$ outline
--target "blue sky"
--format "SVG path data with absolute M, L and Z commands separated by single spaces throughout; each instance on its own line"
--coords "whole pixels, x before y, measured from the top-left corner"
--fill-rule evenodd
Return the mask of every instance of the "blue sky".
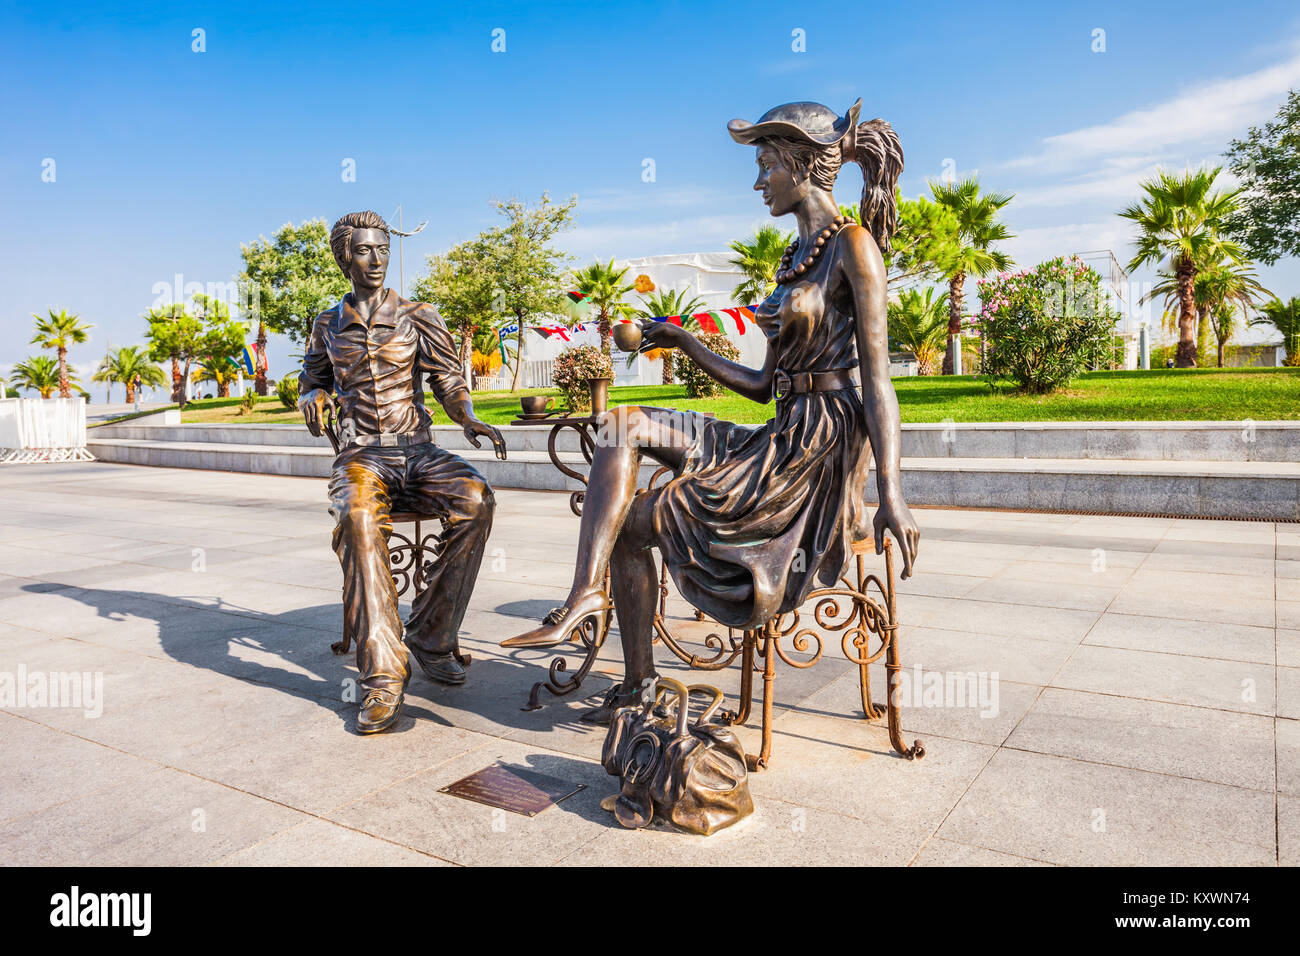
M 842 110 L 861 95 L 864 117 L 883 116 L 899 131 L 907 157 L 902 190 L 913 196 L 945 171 L 978 172 L 987 188 L 1017 193 L 1005 216 L 1017 238 L 1007 248 L 1022 266 L 1065 252 L 1109 247 L 1127 261 L 1130 229 L 1114 215 L 1158 163 L 1174 168 L 1217 158 L 1230 138 L 1273 115 L 1289 88 L 1300 88 L 1300 11 L 1285 2 L 1190 3 L 1172 9 L 1148 4 L 790 3 L 452 4 L 186 4 L 86 5 L 11 3 L 0 10 L 0 59 L 6 71 L 0 105 L 0 175 L 7 228 L 0 235 L 0 274 L 8 291 L 0 367 L 29 355 L 30 313 L 66 307 L 95 325 L 91 340 L 71 357 L 91 368 L 107 346 L 138 343 L 159 283 L 229 281 L 240 267 L 239 246 L 288 222 L 368 208 L 431 222 L 405 249 L 407 282 L 427 256 L 494 223 L 491 197 L 578 194 L 578 224 L 560 243 L 580 260 L 721 249 L 767 220 L 752 183 L 753 151 L 732 144 L 724 125 L 789 100 L 812 99 Z M 1283 295 L 1300 294 L 1300 268 L 1290 260 L 1262 272 L 1266 285 Z M 840 200 L 855 203 L 861 179 L 851 170 L 840 179 Z M 286 343 L 272 347 L 272 375 L 289 371 Z M 342 181 L 343 160 L 356 160 L 356 182 Z M 192 51 L 194 29 L 205 30 L 206 52 Z M 505 30 L 505 52 L 492 52 L 495 29 Z M 655 160 L 655 182 L 641 180 L 646 158 Z M 55 181 L 41 181 L 46 159 L 54 160 Z M 1104 30 L 1105 51 L 1094 52 L 1094 30 Z M 793 51 L 795 30 L 803 30 L 806 52 Z

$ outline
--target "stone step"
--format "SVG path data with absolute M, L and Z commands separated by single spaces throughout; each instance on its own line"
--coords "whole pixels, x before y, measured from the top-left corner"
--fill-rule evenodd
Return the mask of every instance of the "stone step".
M 334 453 L 328 444 L 310 446 L 174 441 L 122 438 L 101 438 L 92 433 L 86 446 L 99 460 L 129 464 L 322 478 L 330 476 Z M 583 487 L 581 483 L 562 474 L 554 465 L 546 451 L 509 451 L 506 462 L 496 459 L 490 447 L 475 449 L 471 448 L 454 452 L 471 463 L 493 486 L 507 488 L 572 491 Z M 588 464 L 578 452 L 560 454 L 561 461 L 583 474 Z M 641 471 L 642 483 L 649 481 L 657 466 L 644 464 Z
M 902 464 L 905 499 L 915 505 L 1156 514 L 1300 521 L 1300 463 L 1240 461 L 1147 461 L 1137 460 L 904 457 Z M 100 461 L 310 477 L 328 477 L 333 456 L 330 447 L 171 441 L 100 437 L 93 431 L 87 447 Z M 515 450 L 506 462 L 497 461 L 489 450 L 458 450 L 495 487 L 540 490 L 577 490 L 581 484 L 559 473 L 544 451 Z M 571 452 L 559 455 L 568 466 L 585 474 L 585 460 Z M 641 483 L 648 481 L 656 466 L 642 465 Z M 868 484 L 868 499 L 875 500 L 874 480 Z
M 908 424 L 902 427 L 902 455 L 909 458 L 1044 459 L 1300 462 L 1300 421 L 1239 422 L 1152 422 Z M 312 437 L 303 425 L 186 424 L 168 425 L 126 423 L 92 428 L 89 437 L 124 439 L 310 447 L 329 447 L 325 439 Z M 551 428 L 549 424 L 500 428 L 510 451 L 545 452 Z M 452 451 L 473 450 L 459 427 L 443 425 L 434 427 L 436 443 Z M 560 452 L 579 453 L 577 431 L 567 427 L 558 433 L 555 445 Z

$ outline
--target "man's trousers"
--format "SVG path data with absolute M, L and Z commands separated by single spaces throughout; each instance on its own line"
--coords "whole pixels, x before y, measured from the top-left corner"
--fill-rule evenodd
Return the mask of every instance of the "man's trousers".
M 332 541 L 344 572 L 344 610 L 346 625 L 357 642 L 356 657 L 363 693 L 378 689 L 400 694 L 410 675 L 407 647 L 419 659 L 459 649 L 457 637 L 481 563 L 492 522 L 495 498 L 485 479 L 463 459 L 430 443 L 404 447 L 348 446 L 336 457 L 329 486 L 331 510 L 337 522 Z M 442 547 L 414 602 L 404 641 L 397 592 L 390 569 L 388 543 L 392 530 L 390 515 L 394 511 L 408 511 L 443 519 Z

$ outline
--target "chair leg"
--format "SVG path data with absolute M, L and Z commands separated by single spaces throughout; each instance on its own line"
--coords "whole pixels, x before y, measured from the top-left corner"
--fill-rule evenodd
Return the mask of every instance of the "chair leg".
M 331 651 L 337 656 L 341 656 L 347 653 L 351 646 L 353 639 L 345 610 L 343 619 L 342 640 L 331 644 Z
M 757 756 L 751 755 L 747 756 L 748 769 L 753 773 L 768 766 L 772 748 L 772 729 L 774 698 L 776 619 L 765 623 L 762 633 L 763 648 L 761 652 L 764 660 L 763 679 L 763 702 L 760 752 Z
M 885 552 L 888 587 L 887 600 L 888 623 L 886 639 L 888 643 L 886 652 L 888 728 L 891 744 L 897 752 L 908 759 L 918 759 L 926 755 L 922 741 L 915 740 L 910 748 L 906 746 L 901 731 L 901 715 L 898 686 L 900 681 L 901 661 L 898 640 L 898 630 L 894 582 L 894 570 L 891 543 L 887 538 Z
M 883 710 L 872 701 L 869 665 L 865 663 L 858 663 L 860 696 L 865 719 L 874 720 L 882 716 Z M 869 656 L 869 642 L 872 631 L 869 627 L 863 598 L 854 598 L 857 604 L 856 613 L 857 625 L 862 628 L 861 634 L 862 646 L 856 648 L 859 659 L 864 659 Z M 868 576 L 864 554 L 859 554 L 855 557 L 857 577 L 857 591 L 865 596 Z M 881 635 L 882 640 L 887 638 Z

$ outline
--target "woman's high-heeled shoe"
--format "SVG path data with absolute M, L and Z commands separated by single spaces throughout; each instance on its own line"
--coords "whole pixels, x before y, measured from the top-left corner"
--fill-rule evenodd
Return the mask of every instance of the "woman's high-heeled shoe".
M 499 646 L 512 648 L 521 647 L 551 647 L 561 644 L 588 617 L 594 614 L 605 614 L 613 606 L 604 592 L 598 589 L 588 592 L 571 605 L 554 609 L 544 617 L 541 627 L 501 642 Z M 600 619 L 596 626 L 603 629 L 606 622 Z

